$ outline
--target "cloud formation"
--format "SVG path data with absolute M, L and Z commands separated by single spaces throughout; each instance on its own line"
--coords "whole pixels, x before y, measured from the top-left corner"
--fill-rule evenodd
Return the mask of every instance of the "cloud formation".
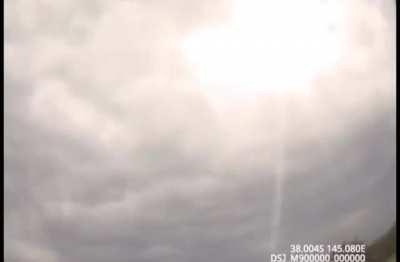
M 50 262 L 85 261 L 264 261 L 273 231 L 277 232 L 277 249 L 287 249 L 289 243 L 309 241 L 341 241 L 355 238 L 371 240 L 388 228 L 395 219 L 395 39 L 393 5 L 386 1 L 353 1 L 345 5 L 348 15 L 346 22 L 347 49 L 335 68 L 318 76 L 313 83 L 311 96 L 287 96 L 284 101 L 280 97 L 261 95 L 250 103 L 243 101 L 216 101 L 208 96 L 193 75 L 180 48 L 180 41 L 192 30 L 221 23 L 229 16 L 231 1 L 178 1 L 111 1 L 105 0 L 75 1 L 20 0 L 5 2 L 5 216 L 5 257 L 7 261 L 37 261 Z M 272 228 L 277 194 L 276 182 L 279 165 L 284 165 L 279 229 Z M 282 103 L 286 103 L 285 115 L 280 114 Z M 286 126 L 282 134 L 282 120 Z

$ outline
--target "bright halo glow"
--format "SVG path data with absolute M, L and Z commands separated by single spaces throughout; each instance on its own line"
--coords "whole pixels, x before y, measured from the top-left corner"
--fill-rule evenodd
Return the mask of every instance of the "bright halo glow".
M 262 93 L 275 93 L 299 91 L 306 91 L 314 77 L 324 70 L 328 69 L 336 63 L 341 53 L 340 24 L 343 17 L 340 6 L 341 1 L 337 0 L 333 2 L 317 0 L 233 0 L 232 14 L 229 21 L 217 27 L 205 28 L 199 31 L 193 32 L 184 39 L 183 46 L 183 51 L 193 70 L 194 75 L 208 94 L 238 94 L 242 96 L 250 96 Z

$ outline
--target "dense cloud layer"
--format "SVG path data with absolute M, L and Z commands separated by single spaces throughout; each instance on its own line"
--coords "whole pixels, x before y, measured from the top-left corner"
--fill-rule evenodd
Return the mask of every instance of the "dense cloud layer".
M 348 23 L 348 50 L 334 69 L 318 76 L 313 84 L 311 96 L 289 96 L 285 99 L 273 96 L 260 96 L 250 103 L 237 101 L 223 108 L 207 95 L 193 77 L 180 48 L 180 41 L 190 30 L 219 23 L 229 16 L 230 1 L 145 0 L 133 1 L 50 1 L 14 0 L 5 2 L 5 207 L 5 261 L 41 261 L 45 262 L 90 261 L 264 261 L 273 236 L 277 248 L 287 249 L 288 243 L 310 241 L 341 241 L 356 238 L 370 240 L 382 233 L 395 219 L 395 70 L 394 9 L 390 1 L 352 1 Z M 277 190 L 278 178 L 282 187 Z M 282 103 L 286 109 L 282 115 Z

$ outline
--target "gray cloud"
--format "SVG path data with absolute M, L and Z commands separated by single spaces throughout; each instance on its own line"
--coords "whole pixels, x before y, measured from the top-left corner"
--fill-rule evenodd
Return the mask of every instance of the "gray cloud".
M 288 243 L 310 241 L 343 241 L 356 237 L 367 240 L 377 237 L 395 220 L 395 50 L 393 18 L 386 2 L 369 3 L 355 0 L 358 9 L 351 9 L 348 50 L 332 71 L 321 74 L 313 83 L 312 96 L 287 96 L 286 115 L 279 114 L 283 101 L 278 97 L 261 95 L 250 104 L 238 103 L 220 110 L 194 79 L 179 46 L 182 37 L 192 30 L 221 22 L 229 13 L 231 3 L 227 1 L 75 1 L 6 1 L 5 72 L 5 257 L 7 261 L 209 261 L 264 261 L 268 251 L 276 209 L 278 163 L 284 166 L 280 225 L 278 229 L 277 249 L 288 249 Z M 282 133 L 281 125 L 286 119 L 286 130 Z

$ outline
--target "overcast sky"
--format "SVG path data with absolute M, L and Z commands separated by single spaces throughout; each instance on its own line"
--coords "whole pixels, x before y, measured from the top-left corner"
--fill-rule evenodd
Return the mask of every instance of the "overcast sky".
M 262 92 L 265 86 L 274 87 L 274 82 L 266 81 L 262 87 L 230 99 L 229 86 L 237 78 L 223 79 L 224 91 L 212 92 L 218 83 L 202 82 L 182 50 L 182 42 L 195 31 L 223 25 L 231 16 L 233 0 L 56 0 L 5 0 L 5 19 L 5 261 L 79 262 L 165 261 L 220 262 L 264 261 L 273 242 L 276 249 L 288 250 L 288 244 L 297 242 L 340 241 L 354 239 L 370 240 L 382 234 L 395 220 L 395 26 L 394 1 L 372 0 L 338 1 L 346 14 L 326 29 L 343 34 L 344 48 L 333 65 L 312 77 L 307 94 L 286 93 L 282 96 Z M 311 51 L 291 63 L 285 52 L 275 54 L 277 61 L 285 61 L 285 78 L 290 79 L 301 66 L 311 62 Z M 254 30 L 259 35 L 267 34 L 269 29 L 262 24 Z M 260 76 L 277 74 L 273 67 L 261 70 Z M 255 67 L 251 63 L 237 69 L 235 73 Z M 297 6 L 297 13 L 307 15 L 310 11 Z M 276 23 L 277 33 L 289 29 Z M 292 18 L 282 13 L 281 23 Z M 288 48 L 295 43 L 279 43 Z M 218 57 L 220 65 L 229 64 Z M 326 0 L 321 5 L 336 1 Z

